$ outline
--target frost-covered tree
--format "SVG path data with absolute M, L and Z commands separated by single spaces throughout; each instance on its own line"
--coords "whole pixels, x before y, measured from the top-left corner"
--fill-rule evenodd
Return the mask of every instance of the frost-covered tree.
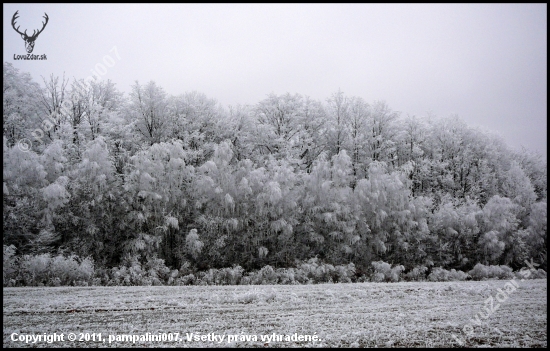
M 528 234 L 525 240 L 529 248 L 529 256 L 534 259 L 538 259 L 542 262 L 543 269 L 546 268 L 547 262 L 547 202 L 537 202 L 531 205 L 529 220 Z
M 341 90 L 333 94 L 327 101 L 327 105 L 326 109 L 328 118 L 327 123 L 327 148 L 330 156 L 340 153 L 347 141 L 349 136 L 348 125 L 349 127 L 349 100 Z
M 252 108 L 247 105 L 239 105 L 235 106 L 230 106 L 225 116 L 225 122 L 220 130 L 221 136 L 231 141 L 232 147 L 236 161 L 247 159 L 251 160 L 255 158 L 254 148 L 255 148 L 254 142 L 255 140 L 253 124 L 254 126 L 254 113 Z
M 483 208 L 483 217 L 482 233 L 484 233 L 481 239 L 482 246 L 486 252 L 486 255 L 490 258 L 489 262 L 497 263 L 497 258 L 504 264 L 508 264 L 522 262 L 526 252 L 525 233 L 518 231 L 519 221 L 517 217 L 519 210 L 519 206 L 515 204 L 508 198 L 494 195 Z
M 475 246 L 480 229 L 478 222 L 482 214 L 481 210 L 475 201 L 469 199 L 465 202 L 460 202 L 450 196 L 445 196 L 440 204 L 438 210 L 432 215 L 430 228 L 433 235 L 432 239 L 433 259 L 439 265 L 445 266 L 452 265 L 456 266 L 465 265 L 476 257 L 472 255 L 475 250 Z
M 520 221 L 526 222 L 528 212 L 531 206 L 536 200 L 537 196 L 529 178 L 521 168 L 516 161 L 512 161 L 511 164 L 510 169 L 502 176 L 503 180 L 501 184 L 501 194 L 502 194 L 510 199 L 519 206 L 517 216 Z
M 384 102 L 367 103 L 359 97 L 349 97 L 339 90 L 324 103 L 298 94 L 271 94 L 254 105 L 224 108 L 215 100 L 195 91 L 171 97 L 153 82 L 133 85 L 128 100 L 108 81 L 85 81 L 77 79 L 69 87 L 67 79 L 51 75 L 42 88 L 25 74 L 4 63 L 3 210 L 4 245 L 14 245 L 21 254 L 60 251 L 70 254 L 91 255 L 98 267 L 127 266 L 135 275 L 162 264 L 187 271 L 238 265 L 247 270 L 266 266 L 291 267 L 299 260 L 321 259 L 330 264 L 354 264 L 361 270 L 373 268 L 372 262 L 383 260 L 400 269 L 434 265 L 466 270 L 477 264 L 507 264 L 518 269 L 527 257 L 546 264 L 547 207 L 547 182 L 546 159 L 527 150 L 511 151 L 500 136 L 469 126 L 455 116 L 448 118 L 402 118 Z M 37 129 L 39 140 L 28 151 L 16 144 L 22 138 L 32 138 Z
M 547 196 L 547 164 L 540 153 L 534 152 L 524 148 L 514 156 L 523 171 L 529 178 L 537 196 L 537 201 L 546 200 Z
M 389 173 L 385 163 L 376 161 L 369 164 L 368 177 L 359 181 L 354 191 L 356 204 L 360 220 L 365 224 L 366 254 L 373 258 L 378 257 L 388 259 L 401 260 L 408 250 L 412 248 L 411 243 L 413 243 L 416 235 L 424 236 L 427 228 L 425 222 L 419 221 L 415 216 L 426 211 L 421 207 L 429 205 L 429 201 L 418 201 L 415 205 L 419 206 L 419 211 L 417 212 L 410 200 L 410 183 L 405 174 L 397 171 Z
M 23 138 L 31 138 L 30 133 L 35 129 L 40 127 L 41 115 L 40 102 L 42 91 L 38 83 L 34 82 L 29 74 L 14 68 L 12 64 L 5 62 L 3 68 L 3 136 L 7 138 L 6 142 L 8 146 L 12 146 Z
M 156 85 L 154 81 L 149 82 L 143 86 L 136 81 L 132 88 L 128 110 L 132 117 L 136 122 L 135 126 L 137 131 L 146 143 L 150 145 L 163 141 L 166 135 L 166 128 L 168 120 L 168 106 L 166 94 L 162 88 Z
M 267 98 L 259 102 L 255 107 L 255 113 L 257 122 L 255 134 L 257 152 L 266 155 L 271 155 L 278 159 L 285 158 L 293 162 L 298 162 L 301 158 L 303 151 L 304 142 L 307 143 L 307 134 L 304 129 L 305 119 L 303 97 L 298 94 L 292 95 L 288 93 L 283 95 L 270 94 Z
M 89 99 L 86 105 L 85 120 L 86 127 L 85 132 L 88 137 L 88 139 L 93 140 L 100 135 L 106 135 L 110 130 L 107 125 L 107 120 L 109 119 L 109 115 L 120 110 L 124 102 L 122 93 L 117 90 L 114 83 L 110 80 L 101 80 L 99 81 L 92 81 L 88 83 L 87 89 L 89 90 L 88 99 Z
M 40 156 L 31 150 L 26 152 L 22 151 L 17 145 L 10 147 L 5 135 L 3 141 L 3 245 L 14 245 L 25 253 L 34 248 L 31 244 L 35 239 L 44 226 L 41 220 L 44 206 L 41 189 L 49 184 L 46 178 L 48 175 L 40 161 Z
M 174 97 L 168 98 L 168 122 L 166 126 L 167 137 L 182 140 L 184 147 L 187 151 L 187 162 L 195 166 L 201 165 L 213 152 L 214 144 L 221 141 L 225 138 L 229 138 L 233 135 L 220 135 L 228 132 L 224 126 L 224 111 L 215 99 L 209 98 L 204 94 L 193 91 Z
M 418 194 L 424 192 L 424 180 L 428 171 L 427 163 L 425 157 L 425 152 L 424 150 L 428 132 L 428 128 L 424 120 L 419 119 L 413 116 L 405 118 L 402 122 L 400 130 L 396 134 L 396 150 L 398 158 L 398 165 L 401 166 L 408 164 L 412 167 L 408 175 L 412 182 L 411 192 L 413 196 Z
M 190 220 L 188 197 L 188 188 L 194 172 L 194 168 L 185 164 L 185 152 L 181 141 L 174 141 L 167 143 L 162 142 L 153 145 L 149 148 L 138 153 L 131 158 L 132 165 L 130 174 L 127 176 L 124 188 L 128 195 L 127 199 L 129 208 L 124 220 L 133 232 L 126 242 L 127 250 L 148 257 L 152 257 L 154 252 L 160 249 L 163 243 L 167 261 L 179 260 L 177 251 L 181 244 L 179 230 L 185 230 L 185 226 Z M 166 216 L 178 218 L 178 229 L 173 226 L 166 226 Z
M 397 159 L 397 152 L 395 142 L 397 132 L 396 130 L 395 123 L 400 114 L 398 112 L 392 111 L 385 101 L 376 101 L 372 106 L 368 127 L 368 146 L 372 161 L 381 161 L 386 162 L 390 165 L 395 166 L 394 163 Z
M 352 185 L 354 186 L 358 179 L 365 178 L 368 165 L 370 160 L 366 146 L 368 142 L 367 135 L 369 127 L 368 123 L 370 116 L 370 106 L 360 98 L 355 97 L 350 99 L 348 110 L 349 119 L 347 121 L 348 124 L 349 138 L 345 146 L 349 153 L 351 158 L 354 179 Z
M 43 76 L 42 78 L 44 85 L 42 92 L 40 103 L 41 109 L 40 117 L 42 130 L 45 134 L 44 141 L 46 143 L 56 138 L 56 132 L 60 129 L 63 122 L 65 122 L 66 115 L 71 106 L 68 94 L 68 87 L 69 79 L 65 79 L 65 74 L 60 78 L 51 74 L 47 80 Z

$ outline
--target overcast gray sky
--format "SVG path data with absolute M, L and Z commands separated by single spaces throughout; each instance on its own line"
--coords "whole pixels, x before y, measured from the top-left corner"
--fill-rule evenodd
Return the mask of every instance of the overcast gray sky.
M 511 147 L 518 148 L 522 145 L 546 156 L 547 138 L 547 4 L 541 4 L 273 4 L 135 4 L 4 4 L 3 59 L 42 82 L 40 76 L 61 75 L 65 72 L 68 77 L 85 78 L 109 54 L 116 62 L 102 78 L 114 81 L 119 89 L 127 93 L 135 80 L 144 83 L 153 80 L 169 94 L 175 95 L 195 90 L 219 101 L 222 105 L 255 104 L 270 94 L 298 93 L 323 101 L 339 89 L 349 96 L 360 96 L 370 103 L 384 99 L 392 109 L 406 115 L 447 117 L 455 113 L 468 124 L 499 132 Z M 46 11 L 50 22 L 37 39 L 33 54 L 47 54 L 47 61 L 16 61 L 13 56 L 26 53 L 23 40 L 11 27 L 12 15 L 19 9 L 18 24 L 30 34 L 41 26 Z

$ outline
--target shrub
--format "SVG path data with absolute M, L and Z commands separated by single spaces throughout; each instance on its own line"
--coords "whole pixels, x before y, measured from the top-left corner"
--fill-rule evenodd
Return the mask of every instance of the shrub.
M 256 291 L 250 291 L 242 294 L 238 296 L 236 296 L 235 301 L 238 303 L 247 304 L 251 303 L 260 299 L 259 293 Z
M 127 270 L 127 277 L 125 277 L 125 280 L 130 282 L 129 286 L 130 285 L 144 285 L 144 279 L 145 273 L 142 269 L 141 264 L 140 266 L 139 262 L 134 262 Z
M 243 284 L 242 282 L 244 270 L 241 266 L 237 265 L 230 268 L 228 267 L 220 269 L 211 268 L 207 271 L 199 272 L 195 275 L 191 273 L 182 276 L 182 272 L 190 272 L 189 269 L 182 267 L 179 272 L 181 277 L 174 280 L 176 284 L 183 285 L 236 285 Z
M 14 286 L 16 281 L 17 267 L 18 263 L 17 258 L 15 255 L 16 250 L 15 246 L 11 245 L 9 246 L 3 245 L 3 287 L 10 286 Z
M 510 279 L 514 278 L 513 269 L 505 265 L 501 265 L 499 266 L 491 266 L 494 267 L 494 274 L 492 274 L 500 279 Z
M 74 279 L 77 274 L 78 264 L 73 257 L 66 258 L 61 255 L 52 258 L 50 264 L 50 274 L 53 281 L 55 277 L 56 279 L 55 286 L 64 285 L 68 285 Z
M 486 266 L 480 263 L 479 263 L 474 266 L 474 268 L 467 273 L 475 280 L 494 279 L 510 279 L 514 277 L 514 275 L 511 268 L 507 266 L 503 265 L 499 266 L 495 265 L 490 266 Z
M 519 271 L 515 273 L 515 277 L 519 279 L 546 279 L 547 277 L 547 272 L 541 269 L 539 269 L 535 271 L 527 268 L 524 268 Z
M 479 280 L 486 279 L 489 275 L 488 271 L 488 267 L 480 263 L 479 263 L 475 265 L 473 269 L 468 272 L 469 275 L 475 280 Z
M 140 286 L 138 285 L 153 285 L 151 280 L 144 279 L 146 275 L 141 266 L 136 256 L 131 257 L 125 257 L 122 262 L 120 266 L 112 268 L 111 275 L 112 278 L 108 285 Z
M 58 277 L 56 277 L 51 280 L 50 285 L 51 285 L 56 287 L 61 286 L 61 279 Z
M 18 266 L 12 264 L 9 284 L 12 286 L 20 285 L 27 286 L 43 286 L 47 285 L 52 286 L 72 285 L 85 286 L 89 285 L 94 279 L 95 270 L 93 260 L 89 258 L 80 259 L 74 255 L 66 257 L 61 254 L 52 257 L 47 253 L 35 255 L 24 255 L 17 260 Z
M 215 278 L 214 269 L 209 269 L 208 271 L 202 272 L 198 272 L 197 275 L 197 280 L 196 284 L 199 285 L 215 285 Z
M 273 268 L 269 265 L 263 267 L 258 271 L 249 273 L 250 284 L 255 285 L 261 285 L 276 284 L 278 279 Z
M 306 281 L 306 283 L 311 280 L 313 282 L 318 282 L 318 276 L 317 278 L 318 272 L 317 273 L 318 263 L 318 258 L 314 257 L 316 258 L 312 258 L 305 262 L 297 262 L 297 269 L 303 273 L 299 275 L 303 276 L 301 277 L 305 276 L 305 279 L 301 279 Z
M 293 269 L 294 277 L 294 281 L 299 284 L 307 284 L 312 282 L 308 276 L 308 272 L 303 269 L 300 267 Z
M 125 256 L 120 266 L 112 268 L 110 274 L 111 278 L 108 283 L 108 285 L 141 286 L 172 284 L 175 278 L 179 273 L 177 270 L 173 271 L 166 267 L 163 260 L 155 257 L 151 258 L 148 258 L 146 263 L 142 265 L 140 263 L 137 256 Z
M 178 285 L 194 285 L 197 280 L 197 279 L 194 274 L 189 274 L 187 275 L 186 275 L 177 279 L 176 281 Z
M 547 272 L 542 269 L 537 269 L 532 275 L 532 279 L 546 279 L 547 277 Z
M 404 266 L 402 265 L 398 265 L 394 267 L 391 270 L 390 280 L 393 282 L 397 282 L 400 281 L 400 277 L 402 272 L 404 271 Z
M 73 255 L 66 257 L 59 255 L 51 259 L 50 266 L 50 275 L 51 279 L 56 278 L 55 283 L 52 279 L 52 285 L 56 286 L 63 285 L 75 285 L 86 286 L 91 280 L 94 274 L 94 264 L 92 258 L 86 258 L 81 261 L 81 263 L 78 263 L 78 257 Z
M 461 271 L 456 271 L 455 269 L 451 269 L 451 271 L 446 270 L 441 267 L 435 267 L 432 271 L 428 277 L 428 281 L 437 281 L 441 282 L 446 281 L 461 281 L 466 280 L 469 276 L 465 273 Z
M 177 285 L 176 282 L 176 278 L 178 277 L 179 273 L 180 272 L 176 269 L 172 270 L 171 269 L 167 283 L 169 285 Z
M 110 276 L 112 272 L 112 270 L 108 268 L 100 268 L 102 267 L 95 269 L 95 276 L 92 280 L 92 285 L 104 286 L 111 285 L 111 278 Z
M 335 281 L 338 282 L 344 283 L 348 283 L 352 282 L 352 279 L 355 275 L 356 271 L 355 266 L 352 262 L 347 265 L 339 265 L 335 267 L 336 278 Z
M 385 275 L 382 273 L 374 273 L 373 277 L 373 281 L 376 282 L 384 282 L 385 280 Z
M 233 293 L 233 296 L 229 297 L 224 300 L 225 303 L 229 303 L 248 304 L 256 302 L 273 302 L 276 298 L 276 294 L 273 290 L 269 291 L 263 291 L 256 289 L 252 289 L 239 293 Z
M 297 267 L 295 271 L 295 280 L 302 284 L 306 284 L 310 282 L 315 283 L 338 282 L 345 282 L 343 283 L 351 282 L 351 278 L 355 276 L 355 267 L 353 263 L 346 265 L 341 265 L 335 266 L 321 262 L 317 257 L 309 259 L 309 260 L 305 262 L 296 261 Z
M 314 278 L 314 282 L 316 283 L 320 283 L 333 282 L 333 278 L 335 269 L 333 265 L 329 264 L 325 264 L 321 263 L 322 264 L 317 264 L 314 271 L 313 270 Z
M 293 268 L 280 268 L 275 271 L 277 278 L 278 279 L 277 284 L 287 285 L 292 284 L 298 284 L 298 283 L 295 279 L 295 269 Z
M 92 282 L 95 274 L 95 269 L 93 260 L 91 257 L 87 257 L 81 261 L 77 271 L 77 276 L 78 280 L 76 281 L 83 281 Z
M 424 281 L 426 278 L 426 273 L 428 269 L 426 266 L 416 266 L 410 271 L 406 274 L 404 276 L 405 280 L 410 281 Z
M 145 265 L 144 269 L 146 277 L 150 280 L 153 285 L 161 285 L 167 283 L 170 277 L 171 272 L 169 268 L 165 266 L 164 260 L 157 258 L 148 258 L 147 262 Z
M 391 276 L 391 265 L 388 263 L 381 261 L 376 261 L 371 263 L 374 269 L 373 281 L 378 282 L 382 282 L 386 280 L 386 277 L 390 278 Z
M 184 261 L 181 266 L 179 270 L 179 275 L 182 276 L 188 275 L 194 272 L 193 271 L 191 268 L 191 263 L 187 261 Z
M 399 282 L 401 273 L 404 271 L 404 266 L 400 265 L 397 265 L 394 267 L 392 269 L 390 264 L 382 261 L 376 261 L 371 263 L 375 271 L 372 280 L 376 282 Z
M 47 284 L 49 279 L 49 269 L 51 258 L 49 254 L 45 253 L 46 254 L 34 255 L 24 255 L 21 259 L 21 263 L 20 268 L 21 278 L 24 285 L 33 286 L 38 286 Z
M 215 279 L 216 285 L 238 285 L 243 277 L 244 270 L 241 266 L 237 265 L 230 268 L 223 268 L 217 271 Z

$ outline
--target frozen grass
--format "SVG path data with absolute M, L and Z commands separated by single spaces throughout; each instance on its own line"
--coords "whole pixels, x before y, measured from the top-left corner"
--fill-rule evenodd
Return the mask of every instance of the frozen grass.
M 151 342 L 139 343 L 123 342 L 108 344 L 89 342 L 72 342 L 32 345 L 42 347 L 60 346 L 91 347 L 117 346 L 122 347 L 206 347 L 229 346 L 244 347 L 257 346 L 304 347 L 460 347 L 452 335 L 453 333 L 465 341 L 465 347 L 547 347 L 547 280 L 529 280 L 518 283 L 520 287 L 480 326 L 474 326 L 473 334 L 467 337 L 461 331 L 485 305 L 485 300 L 496 293 L 508 281 L 422 282 L 255 286 L 188 286 L 4 288 L 3 309 L 3 347 L 32 346 L 9 340 L 11 333 L 25 334 L 66 333 L 138 334 L 166 332 L 179 333 L 184 342 Z M 258 341 L 234 342 L 230 344 L 198 341 L 185 341 L 185 333 L 246 334 L 258 336 Z M 283 341 L 266 344 L 260 340 L 260 335 L 274 334 L 316 335 L 322 340 L 314 342 Z

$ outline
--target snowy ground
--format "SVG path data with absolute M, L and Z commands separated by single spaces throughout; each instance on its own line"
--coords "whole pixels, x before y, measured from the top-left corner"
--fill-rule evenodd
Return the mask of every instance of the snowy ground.
M 418 283 L 373 283 L 282 286 L 200 286 L 162 287 L 70 287 L 48 288 L 3 288 L 3 347 L 144 347 L 247 347 L 251 346 L 306 347 L 461 347 L 547 347 L 547 280 L 517 281 L 517 290 L 511 288 L 505 280 L 474 282 Z M 11 340 L 45 334 L 63 334 L 63 340 L 51 343 L 40 341 L 34 344 Z M 155 341 L 150 335 L 161 338 L 164 332 L 166 337 L 177 341 Z M 68 341 L 69 333 L 74 333 L 78 341 Z M 127 341 L 137 334 L 136 342 Z M 139 341 L 140 336 L 149 341 Z M 204 337 L 206 341 L 195 341 Z

